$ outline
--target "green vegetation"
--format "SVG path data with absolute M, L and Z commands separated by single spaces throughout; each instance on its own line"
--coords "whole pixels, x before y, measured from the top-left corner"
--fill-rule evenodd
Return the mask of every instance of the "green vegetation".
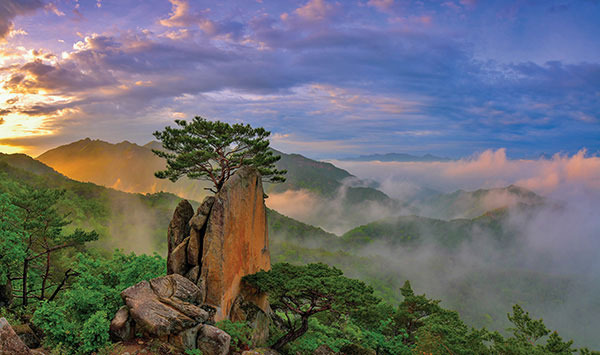
M 477 230 L 479 234 L 486 235 L 500 244 L 509 245 L 515 233 L 503 226 L 508 214 L 506 209 L 495 214 L 484 215 L 474 219 L 459 219 L 448 221 L 417 216 L 402 216 L 373 222 L 353 229 L 345 233 L 342 237 L 344 248 L 351 249 L 360 247 L 373 242 L 385 243 L 391 246 L 417 246 L 429 243 L 433 243 L 444 248 L 455 248 L 476 234 L 472 231 Z
M 128 251 L 151 253 L 155 251 L 162 253 L 166 250 L 166 230 L 174 209 L 181 199 L 171 193 L 134 194 L 118 191 L 89 183 L 83 183 L 69 179 L 43 164 L 25 155 L 19 154 L 8 155 L 0 154 L 0 193 L 6 193 L 15 196 L 26 190 L 47 189 L 64 190 L 64 194 L 56 205 L 57 212 L 67 216 L 72 223 L 63 229 L 69 234 L 78 228 L 85 230 L 94 230 L 99 236 L 99 240 L 90 244 L 109 252 L 117 248 L 122 248 Z
M 274 310 L 284 314 L 285 320 L 280 318 L 278 323 L 287 332 L 272 344 L 272 349 L 279 350 L 284 346 L 302 336 L 308 330 L 309 318 L 317 314 L 324 312 L 339 315 L 348 315 L 374 303 L 376 299 L 372 296 L 373 290 L 360 281 L 344 278 L 340 270 L 323 264 L 311 264 L 304 266 L 296 266 L 289 264 L 275 264 L 269 272 L 262 271 L 253 275 L 246 276 L 243 280 L 261 291 L 269 294 L 271 306 Z M 299 320 L 298 324 L 293 323 L 295 318 Z
M 497 208 L 510 207 L 525 207 L 538 206 L 546 202 L 544 198 L 529 190 L 513 185 L 503 188 L 481 189 L 473 191 L 458 190 L 454 192 L 445 194 L 436 194 L 423 198 L 418 205 L 420 207 L 416 209 L 417 214 L 447 220 L 461 218 L 466 218 L 470 219 L 475 218 Z
M 454 260 L 464 240 L 476 241 L 473 230 L 491 237 L 493 249 L 502 250 L 519 238 L 515 232 L 506 228 L 507 209 L 500 209 L 475 218 L 447 221 L 416 217 L 404 217 L 371 223 L 349 231 L 340 238 L 321 229 L 304 224 L 273 211 L 268 211 L 272 261 L 301 265 L 321 262 L 340 268 L 347 277 L 359 279 L 374 288 L 372 295 L 382 300 L 358 312 L 338 317 L 336 313 L 324 311 L 309 317 L 307 332 L 282 348 L 288 354 L 309 353 L 323 343 L 335 350 L 361 351 L 358 346 L 376 351 L 380 354 L 571 354 L 573 346 L 548 330 L 525 333 L 534 324 L 526 313 L 514 310 L 509 319 L 505 315 L 511 304 L 519 303 L 536 315 L 545 314 L 547 307 L 562 308 L 569 293 L 579 292 L 582 287 L 569 275 L 558 275 L 500 267 L 495 264 L 486 269 L 476 265 L 459 276 L 449 275 L 456 264 Z M 117 246 L 140 251 L 163 250 L 167 226 L 179 197 L 165 193 L 143 195 L 124 193 L 92 184 L 73 181 L 25 155 L 0 155 L 0 264 L 0 297 L 9 275 L 21 277 L 26 250 L 17 242 L 22 234 L 22 208 L 17 205 L 28 200 L 15 197 L 44 192 L 58 197 L 52 208 L 58 217 L 66 217 L 73 223 L 63 226 L 59 239 L 73 235 L 78 228 L 99 233 L 99 241 L 53 251 L 44 302 L 39 300 L 45 260 L 28 273 L 29 306 L 23 307 L 21 298 L 13 299 L 10 309 L 0 307 L 0 313 L 13 323 L 28 322 L 43 330 L 45 346 L 63 349 L 62 353 L 89 353 L 107 344 L 108 322 L 120 304 L 119 292 L 129 285 L 164 273 L 164 260 L 157 256 L 139 256 L 110 252 Z M 592 337 L 578 334 L 578 343 L 593 342 L 595 307 L 569 314 L 569 327 L 560 324 L 562 335 L 569 338 L 581 330 L 570 318 L 579 319 L 583 327 L 590 323 Z M 424 245 L 437 245 L 440 253 L 427 260 L 427 270 L 419 269 L 419 273 L 430 272 L 417 281 L 408 266 L 417 265 L 410 255 L 417 255 Z M 221 324 L 234 334 L 238 348 L 246 347 L 246 324 Z M 413 285 L 443 299 L 443 303 L 413 294 L 400 282 L 406 279 L 414 280 Z M 271 344 L 288 333 L 288 327 L 283 326 L 272 330 Z M 381 250 L 399 252 L 397 260 L 379 256 Z M 499 333 L 471 329 L 484 326 L 494 329 L 515 328 Z M 70 276 L 52 301 L 48 300 L 63 280 L 67 271 Z M 425 316 L 414 318 L 408 310 L 419 306 Z M 22 295 L 18 279 L 12 292 Z M 301 325 L 301 316 L 297 316 L 292 320 L 297 328 Z M 531 345 L 532 334 L 540 338 Z M 426 277 L 433 283 L 422 283 Z M 491 286 L 494 293 L 485 293 Z M 437 290 L 433 281 L 441 284 Z M 582 349 L 581 354 L 593 354 Z
M 245 322 L 233 322 L 227 319 L 216 323 L 216 326 L 227 333 L 231 336 L 231 350 L 239 352 L 250 349 L 251 345 L 251 341 L 252 335 L 253 330 L 249 324 Z
M 52 348 L 57 347 L 67 351 L 71 354 L 88 354 L 109 344 L 108 329 L 112 318 L 122 304 L 120 292 L 125 289 L 143 280 L 148 280 L 166 274 L 165 260 L 158 256 L 127 254 L 117 251 L 112 257 L 108 258 L 92 253 L 78 254 L 76 260 L 72 265 L 76 275 L 75 281 L 71 283 L 69 290 L 65 292 L 54 302 L 47 301 L 38 304 L 33 315 L 33 323 L 45 333 L 45 345 Z
M 167 169 L 155 173 L 156 177 L 174 182 L 183 176 L 193 179 L 201 179 L 210 181 L 213 185 L 215 193 L 219 191 L 227 180 L 239 169 L 245 166 L 255 167 L 267 182 L 284 182 L 286 171 L 277 169 L 274 164 L 281 158 L 269 150 L 269 142 L 267 138 L 271 133 L 262 127 L 253 128 L 248 124 L 230 124 L 219 121 L 211 121 L 197 116 L 190 122 L 183 120 L 174 120 L 180 128 L 166 127 L 164 131 L 155 131 L 154 136 L 162 142 L 163 150 L 152 150 L 155 154 L 167 160 Z
M 535 321 L 518 305 L 513 306 L 513 313 L 507 316 L 511 324 L 510 335 L 505 337 L 499 333 L 469 327 L 462 321 L 457 313 L 440 307 L 439 301 L 415 294 L 408 280 L 400 289 L 402 301 L 396 308 L 374 297 L 372 289 L 361 282 L 344 277 L 340 270 L 321 264 L 311 264 L 304 266 L 293 266 L 289 264 L 275 264 L 270 272 L 261 272 L 245 277 L 246 281 L 264 291 L 268 291 L 271 305 L 277 312 L 275 318 L 277 327 L 273 329 L 272 348 L 280 350 L 285 354 L 310 354 L 321 345 L 326 345 L 333 350 L 351 354 L 454 354 L 458 355 L 493 354 L 572 354 L 577 352 L 572 341 L 564 341 L 556 332 L 550 333 L 541 319 Z M 580 349 L 581 354 L 591 353 L 586 349 Z
M 96 233 L 75 229 L 71 232 L 65 231 L 70 223 L 63 212 L 58 211 L 69 206 L 60 204 L 67 192 L 63 190 L 37 188 L 14 181 L 3 180 L 2 188 L 13 193 L 0 193 L 0 240 L 1 262 L 0 284 L 5 292 L 3 303 L 9 306 L 14 320 L 25 321 L 31 318 L 32 324 L 44 334 L 44 345 L 72 354 L 89 354 L 109 343 L 108 328 L 110 320 L 121 304 L 119 293 L 124 289 L 142 280 L 165 274 L 165 261 L 157 255 L 153 256 L 117 253 L 108 258 L 83 246 L 99 237 Z M 25 176 L 24 171 L 16 171 Z
M 4 219 L 10 226 L 7 237 L 0 240 L 4 246 L 2 248 L 7 254 L 12 256 L 11 260 L 7 260 L 5 271 L 8 282 L 20 281 L 21 289 L 18 296 L 24 306 L 28 305 L 30 299 L 47 300 L 52 301 L 72 275 L 71 270 L 67 269 L 64 273 L 64 277 L 56 284 L 51 283 L 52 275 L 57 273 L 56 260 L 65 249 L 82 246 L 86 242 L 97 240 L 98 236 L 95 232 L 86 232 L 77 228 L 73 233 L 64 233 L 64 228 L 70 224 L 65 215 L 58 213 L 55 206 L 64 195 L 64 191 L 39 189 L 35 190 L 26 189 L 10 199 L 6 196 L 0 196 L 0 210 L 6 210 L 8 215 Z M 33 290 L 33 285 L 40 286 Z
M 336 196 L 344 185 L 344 181 L 356 180 L 356 178 L 345 170 L 336 167 L 330 163 L 317 161 L 310 159 L 298 154 L 287 154 L 274 150 L 272 151 L 281 157 L 277 164 L 277 168 L 288 171 L 287 177 L 285 182 L 281 184 L 267 184 L 266 187 L 267 192 L 284 192 L 288 190 L 305 190 L 323 198 L 331 198 Z M 373 187 L 368 187 L 348 186 L 345 192 L 347 203 L 358 203 L 368 201 L 373 201 L 388 204 L 394 202 L 387 195 Z
M 310 225 L 300 222 L 281 214 L 274 210 L 267 209 L 268 224 L 270 236 L 274 236 L 277 243 L 285 241 L 290 241 L 306 243 L 315 242 L 325 242 L 337 244 L 338 238 L 336 235 L 325 231 L 321 228 Z

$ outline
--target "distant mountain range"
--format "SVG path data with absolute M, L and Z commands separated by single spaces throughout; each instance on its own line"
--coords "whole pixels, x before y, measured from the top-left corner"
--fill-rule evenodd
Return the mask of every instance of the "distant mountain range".
M 401 153 L 389 153 L 385 154 L 381 154 L 363 155 L 356 157 L 345 158 L 339 160 L 352 161 L 371 161 L 394 162 L 439 162 L 450 161 L 450 158 L 442 157 L 435 156 L 430 154 L 426 154 L 422 156 L 418 156 L 409 154 Z
M 162 191 L 171 192 L 183 197 L 200 200 L 207 194 L 204 188 L 209 186 L 207 182 L 191 181 L 184 178 L 175 183 L 155 178 L 154 172 L 164 169 L 166 162 L 154 154 L 151 149 L 162 149 L 160 143 L 154 141 L 142 146 L 126 141 L 116 144 L 88 138 L 52 149 L 40 155 L 37 159 L 68 177 L 81 181 L 87 181 L 125 191 L 144 193 Z M 267 192 L 283 192 L 289 190 L 307 190 L 319 196 L 329 198 L 335 195 L 338 189 L 343 186 L 346 180 L 358 180 L 352 174 L 329 163 L 312 160 L 298 154 L 287 154 L 274 150 L 281 158 L 276 168 L 288 170 L 286 182 L 281 184 L 268 184 L 266 188 Z M 355 201 L 361 199 L 386 201 L 390 199 L 385 194 L 371 187 L 357 186 L 349 186 L 349 198 Z
M 360 180 L 346 171 L 326 162 L 315 161 L 298 154 L 288 154 L 273 150 L 281 158 L 276 167 L 288 171 L 286 183 L 265 185 L 265 192 L 273 197 L 266 201 L 269 206 L 299 221 L 321 227 L 330 232 L 342 234 L 353 228 L 379 219 L 411 214 L 446 220 L 457 218 L 474 218 L 490 210 L 512 206 L 518 203 L 532 204 L 541 202 L 541 198 L 532 192 L 513 186 L 501 189 L 481 190 L 470 192 L 460 190 L 449 194 L 441 194 L 431 190 L 416 200 L 396 201 L 377 189 L 377 185 Z M 183 178 L 175 183 L 154 177 L 154 172 L 164 169 L 165 161 L 153 153 L 151 149 L 162 149 L 161 143 L 154 141 L 142 146 L 126 141 L 116 144 L 88 138 L 52 149 L 40 155 L 37 159 L 62 174 L 78 181 L 89 182 L 127 192 L 142 193 L 168 192 L 192 200 L 201 201 L 207 194 L 208 182 Z M 433 160 L 438 158 L 430 155 L 416 158 Z M 385 156 L 397 157 L 415 157 L 407 155 L 396 154 Z
M 538 206 L 546 203 L 546 199 L 539 195 L 527 189 L 515 185 L 511 185 L 507 187 L 486 189 L 480 189 L 473 191 L 458 190 L 452 193 L 432 195 L 421 200 L 413 204 L 416 214 L 433 218 L 447 220 L 462 218 L 474 218 L 482 215 L 489 211 L 496 210 L 499 208 L 510 208 L 523 205 L 534 206 Z
M 190 181 L 184 178 L 176 183 L 155 178 L 154 172 L 164 169 L 165 162 L 153 153 L 150 148 L 142 146 L 126 141 L 116 144 L 87 138 L 49 150 L 36 158 L 66 176 L 79 181 L 89 182 L 123 191 L 137 193 L 152 193 L 161 191 L 170 192 L 189 199 L 202 200 L 207 194 L 203 187 L 209 187 L 208 183 Z
M 185 198 L 200 201 L 208 194 L 205 188 L 210 186 L 208 182 L 183 178 L 175 183 L 153 177 L 154 173 L 165 168 L 165 161 L 153 153 L 151 149 L 163 149 L 159 142 L 151 142 L 143 146 L 125 141 L 117 144 L 113 144 L 88 138 L 52 149 L 40 155 L 37 159 L 72 179 L 89 182 L 128 192 L 144 193 L 169 192 Z M 336 167 L 331 163 L 315 161 L 298 154 L 287 154 L 273 150 L 282 157 L 277 163 L 277 168 L 287 170 L 286 182 L 279 184 L 265 184 L 265 192 L 270 195 L 283 194 L 289 191 L 299 192 L 310 197 L 305 201 L 304 212 L 298 215 L 289 209 L 283 211 L 302 221 L 340 232 L 358 225 L 372 221 L 371 217 L 363 217 L 363 211 L 375 205 L 379 208 L 393 208 L 398 204 L 385 194 L 367 183 L 361 181 L 346 171 Z M 336 201 L 329 206 L 324 201 Z M 275 199 L 267 201 L 275 203 Z

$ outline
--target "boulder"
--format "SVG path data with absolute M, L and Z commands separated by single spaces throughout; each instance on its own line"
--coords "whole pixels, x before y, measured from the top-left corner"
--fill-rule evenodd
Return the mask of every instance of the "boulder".
M 175 335 L 169 337 L 169 343 L 174 346 L 180 349 L 188 350 L 197 349 L 197 341 L 198 333 L 203 326 L 203 324 L 199 324 L 194 327 L 189 328 Z
M 115 316 L 111 322 L 109 330 L 111 337 L 114 341 L 125 341 L 133 339 L 135 335 L 135 326 L 130 316 L 128 306 L 123 306 L 116 312 Z
M 181 201 L 177 207 L 170 223 L 167 235 L 168 241 L 168 247 L 167 266 L 168 274 L 179 274 L 188 277 L 192 282 L 196 283 L 199 279 L 204 235 L 206 230 L 206 224 L 215 198 L 211 196 L 206 198 L 200 206 L 195 216 L 192 207 L 187 200 Z
M 227 181 L 219 192 L 214 197 L 214 201 L 208 219 L 202 245 L 201 270 L 200 277 L 204 282 L 204 302 L 218 309 L 214 319 L 218 321 L 229 318 L 229 313 L 236 298 L 240 293 L 242 277 L 263 270 L 270 270 L 270 257 L 263 188 L 260 174 L 255 168 L 245 167 L 239 170 Z M 269 307 L 266 293 L 256 297 L 254 303 L 266 313 Z
M 208 312 L 198 306 L 201 291 L 194 283 L 179 274 L 173 274 L 167 276 L 154 279 L 149 282 L 144 281 L 130 287 L 122 292 L 121 296 L 128 308 L 130 316 L 135 323 L 136 329 L 144 332 L 153 337 L 159 337 L 177 334 L 207 320 L 209 316 Z
M 178 204 L 168 228 L 167 238 L 168 242 L 167 267 L 167 273 L 172 274 L 176 272 L 169 267 L 173 264 L 170 259 L 171 259 L 173 250 L 187 237 L 188 237 L 190 232 L 189 221 L 193 217 L 194 213 L 192 205 L 187 200 L 183 200 Z
M 197 343 L 197 348 L 201 350 L 203 354 L 212 355 L 228 355 L 230 348 L 231 336 L 222 330 L 210 325 L 203 325 L 198 332 Z
M 18 336 L 5 318 L 0 318 L 0 355 L 27 355 L 32 354 L 30 350 Z
M 174 274 L 164 277 L 160 277 L 150 280 L 150 285 L 153 291 L 161 298 L 176 298 L 182 301 L 197 304 L 201 301 L 201 291 L 194 283 L 178 274 Z
M 202 283 L 202 281 L 199 277 L 200 273 L 200 266 L 196 265 L 185 274 L 184 276 L 191 281 L 195 283 L 199 288 Z M 203 290 L 203 288 L 200 289 Z

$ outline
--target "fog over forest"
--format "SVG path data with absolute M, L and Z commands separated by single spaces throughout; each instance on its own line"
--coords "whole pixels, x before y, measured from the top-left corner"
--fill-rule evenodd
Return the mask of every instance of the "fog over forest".
M 591 341 L 594 346 L 600 345 L 595 335 L 600 323 L 588 310 L 600 308 L 600 219 L 596 217 L 600 206 L 600 158 L 582 151 L 571 156 L 558 154 L 552 157 L 533 160 L 512 160 L 507 158 L 505 150 L 488 151 L 460 160 L 444 162 L 382 162 L 330 161 L 335 165 L 345 169 L 361 179 L 377 183 L 379 188 L 392 198 L 408 202 L 399 208 L 389 208 L 376 203 L 349 214 L 342 207 L 341 190 L 336 199 L 321 199 L 307 191 L 290 191 L 269 196 L 267 203 L 278 211 L 301 221 L 318 225 L 340 236 L 354 227 L 374 221 L 417 213 L 429 217 L 447 219 L 478 217 L 469 210 L 476 201 L 486 211 L 508 206 L 508 217 L 503 219 L 501 228 L 514 238 L 501 244 L 485 231 L 473 229 L 458 248 L 450 250 L 433 242 L 424 243 L 415 248 L 393 245 L 385 241 L 370 243 L 357 251 L 357 255 L 378 259 L 385 267 L 380 278 L 410 279 L 416 290 L 444 300 L 461 298 L 453 293 L 457 284 L 470 285 L 464 297 L 476 301 L 478 310 L 487 309 L 491 313 L 507 302 L 521 303 L 566 336 Z M 544 198 L 544 203 L 529 211 L 518 208 L 520 203 L 527 203 L 526 199 L 500 190 L 489 193 L 480 201 L 467 200 L 454 202 L 453 207 L 460 207 L 440 217 L 440 211 L 427 204 L 420 194 L 433 192 L 450 193 L 460 189 L 468 191 L 505 187 L 513 184 L 531 190 Z M 464 305 L 458 310 L 479 325 L 495 327 L 507 323 L 504 319 L 485 319 Z M 534 301 L 526 296 L 534 287 L 541 287 L 548 296 Z M 425 226 L 420 231 L 424 236 L 432 232 Z M 519 299 L 519 288 L 524 288 L 523 297 Z M 516 274 L 511 285 L 511 272 Z M 313 246 L 327 249 L 328 245 Z

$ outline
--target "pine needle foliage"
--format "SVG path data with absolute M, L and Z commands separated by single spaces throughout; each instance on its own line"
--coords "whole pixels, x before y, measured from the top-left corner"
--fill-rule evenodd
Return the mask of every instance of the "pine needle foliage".
M 269 149 L 269 138 L 270 132 L 261 127 L 255 129 L 248 124 L 230 124 L 219 121 L 210 121 L 197 115 L 191 122 L 183 120 L 175 120 L 177 127 L 167 127 L 162 131 L 155 132 L 154 136 L 162 142 L 164 150 L 153 149 L 154 153 L 160 157 L 165 158 L 167 162 L 166 170 L 155 172 L 156 177 L 163 179 L 168 179 L 174 182 L 184 176 L 193 179 L 206 180 L 211 182 L 214 186 L 210 190 L 216 193 L 221 189 L 226 181 L 239 169 L 245 166 L 250 166 L 256 168 L 266 182 L 284 182 L 286 171 L 277 169 L 275 164 L 280 158 Z

